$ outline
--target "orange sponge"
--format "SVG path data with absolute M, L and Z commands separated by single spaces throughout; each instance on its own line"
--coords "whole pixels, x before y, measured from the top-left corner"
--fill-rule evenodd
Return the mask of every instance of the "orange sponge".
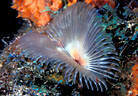
M 73 4 L 77 3 L 77 0 L 68 0 L 68 6 L 72 6 Z
M 138 94 L 138 62 L 133 66 L 132 71 L 133 78 L 132 76 L 133 85 L 131 89 L 129 90 L 127 96 L 137 96 Z
M 62 0 L 13 0 L 13 4 L 12 8 L 16 9 L 18 12 L 18 17 L 20 17 L 24 18 L 29 19 L 33 22 L 38 26 L 41 27 L 39 26 L 43 26 L 47 24 L 51 19 L 49 12 L 50 11 L 44 11 L 46 7 L 49 7 L 51 10 L 56 11 L 60 8 L 62 7 Z
M 90 4 L 94 7 L 96 7 L 100 8 L 101 7 L 107 3 L 109 5 L 113 8 L 115 7 L 115 3 L 114 0 L 86 0 L 84 1 L 88 4 Z

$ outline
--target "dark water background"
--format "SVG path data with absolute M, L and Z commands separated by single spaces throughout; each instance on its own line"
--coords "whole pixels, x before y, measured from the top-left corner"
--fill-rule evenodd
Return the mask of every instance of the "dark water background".
M 13 41 L 14 35 L 15 34 L 16 34 L 18 29 L 22 26 L 23 20 L 21 18 L 17 18 L 17 11 L 11 8 L 12 4 L 12 0 L 8 0 L 8 4 L 7 8 L 8 6 L 7 12 L 8 10 L 7 18 L 3 18 L 3 19 L 7 19 L 3 21 L 8 24 L 4 25 L 1 26 L 2 30 L 0 32 L 0 50 L 2 50 L 5 46 L 6 48 L 6 44 L 5 43 L 9 43 L 7 44 L 9 44 L 12 39 Z M 4 43 L 4 40 L 6 42 Z

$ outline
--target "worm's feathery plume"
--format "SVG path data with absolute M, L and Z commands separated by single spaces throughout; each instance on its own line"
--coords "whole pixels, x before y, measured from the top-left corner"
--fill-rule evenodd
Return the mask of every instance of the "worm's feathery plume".
M 57 65 L 56 66 L 57 70 L 64 70 L 64 73 L 66 81 L 72 79 L 75 84 L 77 80 L 82 86 L 86 85 L 88 89 L 92 89 L 96 88 L 98 92 L 98 90 L 99 90 L 103 91 L 104 87 L 107 89 L 107 86 L 105 82 L 105 78 L 115 79 L 114 78 L 115 75 L 114 72 L 119 70 L 114 66 L 118 66 L 118 59 L 116 56 L 117 54 L 115 50 L 115 47 L 113 46 L 111 38 L 103 31 L 101 25 L 100 27 L 101 22 L 100 20 L 96 18 L 97 14 L 95 9 L 88 5 L 83 3 L 78 3 L 64 10 L 63 13 L 59 14 L 55 17 L 52 22 L 45 27 L 47 27 L 45 31 L 48 35 L 48 36 L 44 34 L 35 32 L 29 32 L 24 35 L 20 38 L 16 40 L 18 42 L 15 42 L 17 48 L 20 48 L 25 51 L 25 54 L 27 54 L 34 58 L 41 58 L 41 60 L 47 62 L 48 65 L 50 61 Z

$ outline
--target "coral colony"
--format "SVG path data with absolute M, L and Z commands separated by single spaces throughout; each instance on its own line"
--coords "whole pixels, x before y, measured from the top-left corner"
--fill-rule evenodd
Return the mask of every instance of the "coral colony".
M 138 2 L 135 0 L 123 0 L 125 1 L 117 0 L 13 0 L 13 4 L 11 8 L 18 10 L 18 16 L 28 21 L 23 23 L 26 25 L 31 24 L 28 26 L 22 27 L 19 31 L 14 40 L 3 49 L 0 55 L 0 96 L 134 96 L 138 95 L 138 81 L 137 77 L 138 71 L 137 45 L 138 27 L 137 6 Z

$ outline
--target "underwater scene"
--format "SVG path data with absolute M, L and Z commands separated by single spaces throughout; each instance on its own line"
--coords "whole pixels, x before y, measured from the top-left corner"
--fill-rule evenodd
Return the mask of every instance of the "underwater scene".
M 0 32 L 0 96 L 138 96 L 138 0 L 8 0 L 8 25 L 6 29 Z

